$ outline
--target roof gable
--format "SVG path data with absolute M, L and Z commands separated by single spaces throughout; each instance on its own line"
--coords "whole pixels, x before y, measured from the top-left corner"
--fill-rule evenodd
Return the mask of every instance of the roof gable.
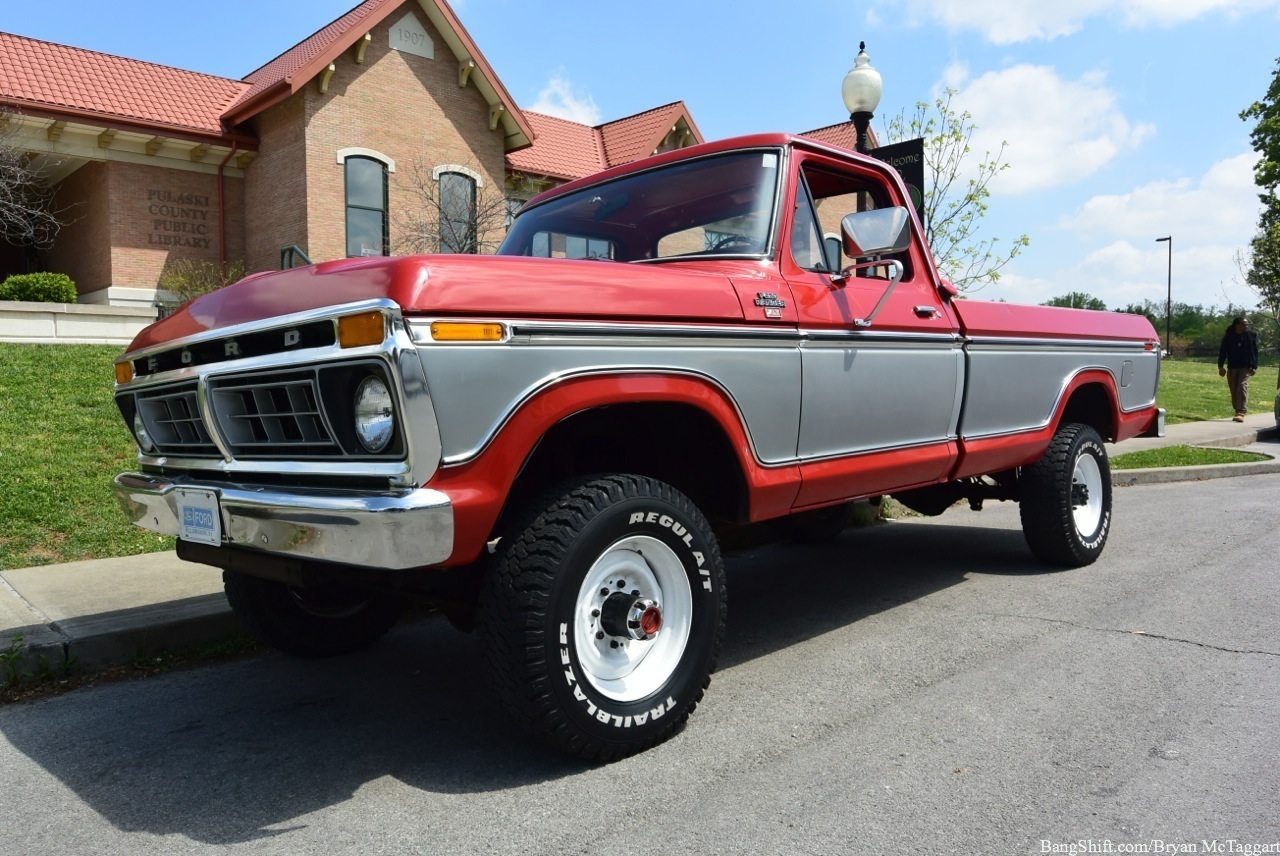
M 337 58 L 392 14 L 410 4 L 417 6 L 435 26 L 460 64 L 469 63 L 475 70 L 464 79 L 475 85 L 491 106 L 495 123 L 502 123 L 508 150 L 525 146 L 533 140 L 534 131 L 445 0 L 366 0 L 245 77 L 250 86 L 222 115 L 230 124 L 238 124 L 298 91 L 323 71 Z
M 579 178 L 656 153 L 675 128 L 681 136 L 675 147 L 687 142 L 702 143 L 703 139 L 682 100 L 594 127 L 531 111 L 525 113 L 536 132 L 536 141 L 528 148 L 507 154 L 507 165 L 512 171 L 564 180 Z
M 598 126 L 605 154 L 606 166 L 612 166 L 630 162 L 656 153 L 668 134 L 679 129 L 682 120 L 696 142 L 703 142 L 683 102 L 678 101 L 669 104 Z

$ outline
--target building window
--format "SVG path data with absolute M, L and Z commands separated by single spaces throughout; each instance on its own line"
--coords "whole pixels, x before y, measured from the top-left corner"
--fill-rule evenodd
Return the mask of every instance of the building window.
M 346 227 L 346 256 L 384 256 L 389 254 L 387 187 L 387 165 L 378 159 L 362 155 L 347 157 L 344 162 L 345 171 Z
M 471 176 L 456 172 L 442 172 L 439 176 L 439 193 L 440 253 L 477 253 L 476 196 L 476 181 Z

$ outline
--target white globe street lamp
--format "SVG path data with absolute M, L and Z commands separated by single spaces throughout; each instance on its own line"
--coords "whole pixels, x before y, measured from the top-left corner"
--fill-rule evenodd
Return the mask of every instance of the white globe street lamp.
M 881 75 L 870 63 L 869 57 L 865 50 L 865 42 L 860 42 L 860 49 L 855 59 L 855 65 L 845 76 L 842 86 L 842 95 L 844 103 L 855 125 L 857 135 L 856 144 L 856 151 L 864 154 L 869 151 L 869 125 L 881 98 L 883 87 Z

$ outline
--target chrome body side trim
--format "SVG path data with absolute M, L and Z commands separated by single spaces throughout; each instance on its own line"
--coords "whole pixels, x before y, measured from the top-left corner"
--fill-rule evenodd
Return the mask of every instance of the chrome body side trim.
M 177 488 L 204 488 L 217 494 L 224 543 L 271 554 L 373 568 L 404 569 L 442 563 L 452 553 L 454 530 L 452 505 L 446 494 L 426 488 L 379 492 L 302 489 L 279 490 L 185 479 L 180 481 L 135 473 L 123 473 L 114 479 L 113 490 L 130 522 L 162 534 L 177 535 L 179 530 Z

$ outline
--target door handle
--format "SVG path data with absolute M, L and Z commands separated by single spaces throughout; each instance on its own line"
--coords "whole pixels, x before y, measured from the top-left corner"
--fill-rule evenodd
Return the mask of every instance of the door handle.
M 925 305 L 918 305 L 914 307 L 914 313 L 921 318 L 931 318 L 937 315 L 938 311 L 936 307 Z

